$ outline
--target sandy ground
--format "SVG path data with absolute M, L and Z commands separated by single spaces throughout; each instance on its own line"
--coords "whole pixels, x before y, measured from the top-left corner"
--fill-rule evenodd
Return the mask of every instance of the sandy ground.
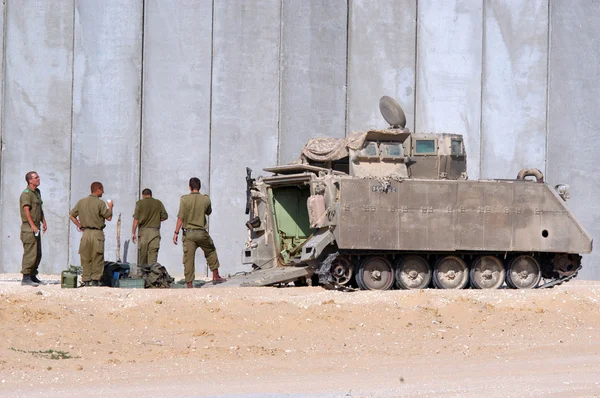
M 59 285 L 24 287 L 5 275 L 0 276 L 0 397 L 38 396 L 43 397 L 120 397 L 134 394 L 138 397 L 220 396 L 225 397 L 303 397 L 490 396 L 544 396 L 573 397 L 600 396 L 600 282 L 576 281 L 548 290 L 444 291 L 332 292 L 315 287 L 293 288 L 216 288 L 152 290 L 99 288 L 61 289 Z

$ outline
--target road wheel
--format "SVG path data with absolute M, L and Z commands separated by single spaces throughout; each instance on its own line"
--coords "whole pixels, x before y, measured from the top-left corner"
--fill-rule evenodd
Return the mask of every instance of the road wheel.
M 541 279 L 541 268 L 538 262 L 532 256 L 526 255 L 520 255 L 510 262 L 506 276 L 507 285 L 519 289 L 529 289 L 537 287 Z
M 397 263 L 396 262 L 395 273 L 396 287 L 403 289 L 424 289 L 428 287 L 431 281 L 432 275 L 429 264 L 423 257 L 416 255 L 408 255 L 410 256 L 401 257 Z
M 497 258 L 493 256 L 481 256 L 475 260 L 470 269 L 470 282 L 472 287 L 476 289 L 498 289 L 504 282 L 506 273 L 502 262 Z
M 394 271 L 389 261 L 383 257 L 377 256 L 367 258 L 359 265 L 356 276 L 356 281 L 360 289 L 365 290 L 388 290 L 394 285 Z
M 462 259 L 456 256 L 446 256 L 437 261 L 434 267 L 433 278 L 434 285 L 438 288 L 443 289 L 462 289 L 466 287 L 469 281 L 469 274 L 467 265 Z

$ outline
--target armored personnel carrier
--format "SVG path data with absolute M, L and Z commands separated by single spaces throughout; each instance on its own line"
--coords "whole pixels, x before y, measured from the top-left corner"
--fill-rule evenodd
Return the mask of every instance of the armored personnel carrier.
M 437 288 L 460 289 L 470 286 L 479 289 L 492 289 L 504 286 L 519 289 L 550 287 L 575 277 L 581 266 L 581 254 L 592 252 L 592 239 L 564 204 L 569 197 L 567 185 L 548 186 L 538 169 L 523 169 L 514 180 L 468 180 L 467 159 L 463 137 L 457 134 L 416 134 L 405 129 L 406 119 L 400 106 L 391 97 L 381 97 L 380 110 L 390 128 L 353 134 L 343 139 L 319 138 L 309 140 L 297 161 L 286 165 L 265 168 L 271 175 L 253 179 L 248 168 L 247 187 L 248 240 L 242 254 L 242 262 L 252 266 L 253 270 L 242 284 L 255 285 L 313 281 L 336 287 L 351 286 L 372 290 Z

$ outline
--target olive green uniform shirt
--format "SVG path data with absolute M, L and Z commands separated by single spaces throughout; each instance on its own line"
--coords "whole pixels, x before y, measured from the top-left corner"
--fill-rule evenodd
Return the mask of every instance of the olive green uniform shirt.
M 137 201 L 133 216 L 139 223 L 139 228 L 160 228 L 161 222 L 167 219 L 168 215 L 162 202 L 159 200 L 149 197 Z
M 42 221 L 43 217 L 43 213 L 42 206 L 43 202 L 41 198 L 41 193 L 39 189 L 33 190 L 32 191 L 28 186 L 22 193 L 20 197 L 20 214 L 22 222 L 24 227 L 29 230 L 31 229 L 24 211 L 24 206 L 29 206 L 30 210 L 30 214 L 35 225 L 39 226 Z
M 112 211 L 107 207 L 106 203 L 97 196 L 92 194 L 87 197 L 80 200 L 77 203 L 70 213 L 74 217 L 79 217 L 79 222 L 83 228 L 102 229 L 105 227 L 105 219 L 112 216 Z
M 206 215 L 210 215 L 212 211 L 210 199 L 207 195 L 201 194 L 198 192 L 193 192 L 189 194 L 181 197 L 178 215 L 183 221 L 183 228 L 188 229 L 206 229 Z

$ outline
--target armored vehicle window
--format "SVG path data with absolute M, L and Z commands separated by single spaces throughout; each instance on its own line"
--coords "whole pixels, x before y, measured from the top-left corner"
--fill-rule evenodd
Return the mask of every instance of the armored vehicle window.
M 462 140 L 456 139 L 452 139 L 451 142 L 451 155 L 454 156 L 459 156 L 463 155 L 463 151 Z
M 435 140 L 416 140 L 415 149 L 415 153 L 418 154 L 435 154 L 436 152 L 435 144 Z
M 382 156 L 385 157 L 395 158 L 404 157 L 402 145 L 398 144 L 381 144 Z
M 378 158 L 379 154 L 378 147 L 376 142 L 369 142 L 367 146 L 360 151 L 360 155 L 363 157 L 374 158 Z

